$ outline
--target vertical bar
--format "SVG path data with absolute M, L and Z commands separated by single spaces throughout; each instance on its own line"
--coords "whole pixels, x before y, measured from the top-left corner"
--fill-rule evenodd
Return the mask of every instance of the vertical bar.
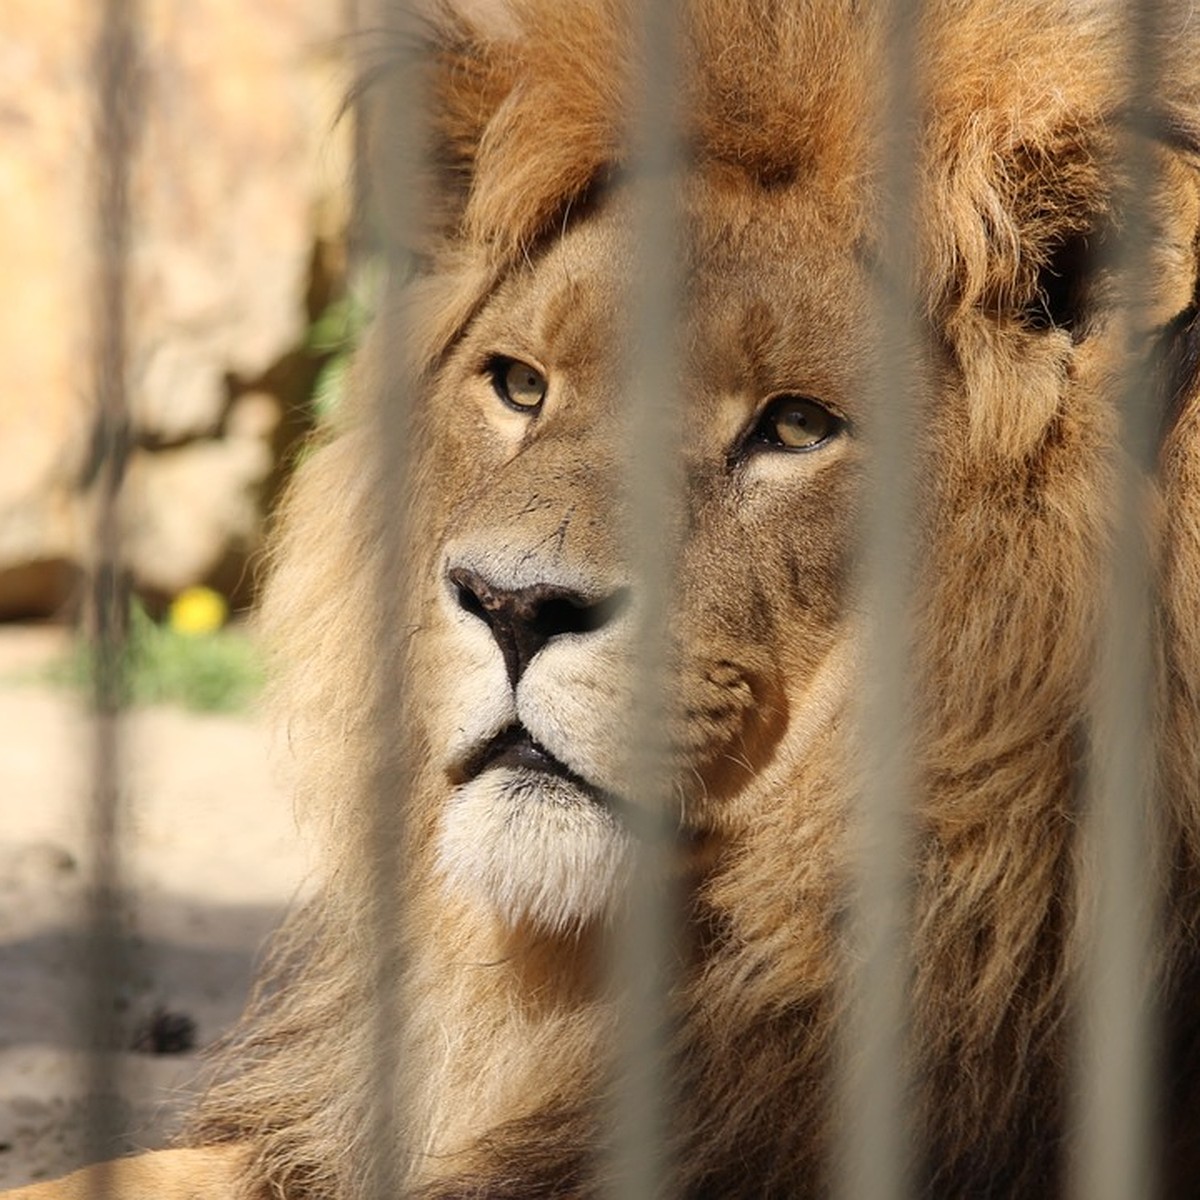
M 362 99 L 356 88 L 344 117 L 351 122 L 351 152 L 350 209 L 346 233 L 346 277 L 348 286 L 352 285 L 358 272 L 361 268 L 369 239 L 367 210 L 369 190 L 367 145 L 366 140 L 367 127 L 362 112 Z M 346 44 L 356 47 L 366 26 L 363 17 L 367 0 L 342 0 L 342 24 Z
M 372 460 L 363 467 L 374 475 L 371 538 L 378 547 L 374 588 L 372 643 L 378 650 L 365 710 L 374 741 L 363 861 L 370 864 L 368 934 L 361 951 L 369 954 L 374 994 L 371 1060 L 363 1065 L 372 1080 L 370 1111 L 364 1114 L 365 1137 L 361 1152 L 370 1157 L 363 1196 L 391 1200 L 403 1193 L 408 1166 L 404 1098 L 398 1085 L 405 1044 L 403 980 L 405 963 L 399 935 L 405 915 L 399 911 L 400 883 L 406 852 L 404 800 L 411 792 L 411 747 L 392 733 L 411 727 L 403 714 L 408 702 L 403 653 L 405 549 L 409 542 L 410 437 L 413 381 L 407 377 L 405 348 L 410 339 L 400 295 L 407 277 L 407 253 L 416 245 L 421 223 L 421 173 L 423 96 L 418 71 L 403 33 L 411 24 L 404 0 L 377 0 L 379 27 L 398 37 L 394 61 L 380 88 L 381 125 L 375 194 L 389 206 L 386 275 L 378 323 L 384 357 L 366 418 L 371 427 Z
M 1140 348 L 1145 342 L 1152 227 L 1147 194 L 1156 172 L 1149 118 L 1155 93 L 1155 51 L 1160 17 L 1154 0 L 1113 3 L 1115 16 L 1124 33 L 1128 62 L 1128 127 L 1120 131 L 1115 179 L 1124 222 L 1110 265 L 1119 283 L 1114 335 L 1121 340 L 1123 356 L 1116 400 L 1121 431 L 1115 465 L 1115 525 L 1097 674 L 1098 696 L 1092 715 L 1083 870 L 1096 872 L 1095 901 L 1085 954 L 1078 1071 L 1080 1131 L 1072 1180 L 1073 1194 L 1083 1200 L 1132 1200 L 1154 1194 L 1153 1133 L 1158 1110 L 1154 1069 L 1157 1062 L 1156 1016 L 1150 990 L 1157 899 L 1154 887 L 1155 838 L 1153 611 L 1153 559 L 1146 537 L 1148 496 L 1155 467 L 1158 422 L 1152 364 Z
M 676 407 L 679 384 L 677 341 L 680 300 L 678 93 L 680 71 L 676 4 L 671 0 L 650 0 L 633 10 L 642 67 L 633 83 L 634 228 L 632 234 L 635 259 L 632 328 L 628 330 L 630 558 L 639 601 L 631 711 L 632 733 L 628 775 L 633 810 L 647 816 L 636 831 L 628 913 L 620 928 L 614 967 L 623 1007 L 614 1124 L 612 1196 L 625 1200 L 664 1200 L 671 1172 L 668 1151 L 671 1116 L 669 1045 L 671 968 L 678 916 L 670 887 L 672 855 L 677 851 L 677 822 L 671 818 L 670 744 L 666 719 L 670 657 L 667 629 L 674 556 L 671 518 L 681 489 Z
M 848 1018 L 842 1050 L 842 1140 L 838 1170 L 839 1194 L 847 1200 L 902 1200 L 912 1189 L 911 1131 L 906 1120 L 906 1036 L 909 1018 L 911 891 L 909 859 L 914 788 L 911 674 L 910 670 L 915 511 L 915 427 L 921 402 L 923 340 L 916 289 L 918 109 L 917 63 L 922 5 L 916 0 L 892 0 L 882 7 L 883 120 L 878 165 L 882 205 L 875 316 L 879 337 L 869 366 L 867 443 L 870 459 L 859 579 L 869 623 L 859 739 L 864 765 L 859 808 L 853 830 L 855 962 L 851 964 Z
M 91 469 L 95 505 L 93 561 L 87 598 L 93 668 L 92 705 L 92 787 L 88 826 L 92 865 L 85 946 L 87 995 L 80 1000 L 87 1043 L 85 1153 L 90 1162 L 112 1157 L 118 1143 L 120 1111 L 113 1101 L 120 1080 L 114 1051 L 121 1045 L 117 1017 L 121 989 L 130 974 L 120 912 L 122 887 L 121 836 L 121 714 L 126 692 L 125 657 L 129 597 L 120 544 L 120 494 L 129 444 L 127 377 L 131 222 L 130 181 L 140 101 L 138 54 L 139 13 L 135 0 L 106 0 L 99 14 L 93 61 L 96 280 L 94 294 L 93 384 L 96 401 L 94 453 Z M 104 1171 L 90 1178 L 89 1189 L 100 1196 L 108 1193 Z

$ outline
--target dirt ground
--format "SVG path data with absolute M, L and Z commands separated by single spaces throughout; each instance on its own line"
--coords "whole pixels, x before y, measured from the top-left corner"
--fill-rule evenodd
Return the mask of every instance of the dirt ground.
M 104 1102 L 125 1133 L 113 1151 L 161 1146 L 196 1088 L 204 1048 L 234 1021 L 244 1001 L 257 954 L 304 878 L 305 859 L 287 796 L 284 753 L 275 753 L 262 719 L 192 714 L 166 708 L 138 711 L 125 723 L 124 748 L 126 830 L 123 866 L 129 889 L 126 916 L 128 963 L 121 994 L 121 1037 L 126 1046 L 141 1042 L 141 1052 L 123 1051 L 107 1059 L 110 1070 L 91 1079 L 117 1084 Z M 90 864 L 86 833 L 90 770 L 89 726 L 80 701 L 67 692 L 13 680 L 63 650 L 66 635 L 57 629 L 0 626 L 0 1190 L 68 1171 L 88 1156 L 83 1117 L 87 1110 L 89 1056 L 78 1018 Z M 194 1048 L 179 1053 L 192 1023 Z

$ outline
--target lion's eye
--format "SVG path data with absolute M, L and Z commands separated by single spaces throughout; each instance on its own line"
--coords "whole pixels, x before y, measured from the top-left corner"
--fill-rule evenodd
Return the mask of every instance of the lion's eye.
M 490 363 L 488 368 L 494 388 L 501 399 L 510 407 L 518 411 L 530 413 L 539 409 L 545 399 L 547 384 L 545 377 L 535 368 L 526 363 L 511 358 L 497 357 Z
M 751 434 L 752 440 L 790 450 L 805 450 L 813 448 L 839 433 L 844 425 L 842 420 L 816 401 L 803 396 L 785 395 L 776 398 L 766 406 Z

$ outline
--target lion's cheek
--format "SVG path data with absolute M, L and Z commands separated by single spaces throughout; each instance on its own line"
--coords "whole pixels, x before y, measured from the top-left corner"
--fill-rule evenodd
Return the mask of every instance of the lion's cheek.
M 483 744 L 517 720 L 514 696 L 505 681 L 503 661 L 495 643 L 479 623 L 461 614 L 444 618 L 440 626 L 432 626 L 420 641 L 409 668 L 415 678 L 437 678 L 438 686 L 423 694 L 411 717 L 425 730 L 424 742 L 431 748 L 433 765 L 450 783 L 456 779 L 465 760 Z
M 631 671 L 618 646 L 597 649 L 574 646 L 568 641 L 546 648 L 533 663 L 516 692 L 520 719 L 535 739 L 575 773 L 603 791 L 625 795 L 629 792 L 628 765 L 631 734 Z

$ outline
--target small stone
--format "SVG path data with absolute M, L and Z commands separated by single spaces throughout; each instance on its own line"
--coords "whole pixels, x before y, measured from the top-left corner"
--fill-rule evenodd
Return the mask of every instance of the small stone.
M 18 847 L 12 855 L 10 868 L 15 882 L 25 885 L 59 881 L 77 874 L 78 864 L 72 853 L 61 845 L 48 840 L 34 842 Z
M 160 1006 L 135 1031 L 131 1048 L 136 1052 L 159 1055 L 186 1053 L 195 1048 L 197 1027 L 193 1018 L 184 1013 L 174 1012 Z

